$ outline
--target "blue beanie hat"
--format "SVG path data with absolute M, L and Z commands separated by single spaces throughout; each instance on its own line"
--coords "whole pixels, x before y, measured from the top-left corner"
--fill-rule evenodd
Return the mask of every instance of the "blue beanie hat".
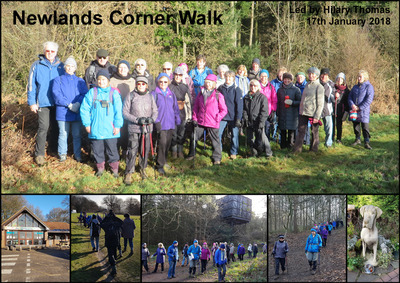
M 156 80 L 157 80 L 157 83 L 160 78 L 165 76 L 166 78 L 170 79 L 170 76 L 167 74 L 163 72 L 159 74 Z
M 172 243 L 175 244 L 179 242 L 175 241 Z
M 221 249 L 225 249 L 225 245 L 223 244 L 221 244 L 220 247 Z
M 110 79 L 110 75 L 108 71 L 109 70 L 107 70 L 102 69 L 98 71 L 97 76 L 97 77 L 102 76 L 106 77 L 109 81 Z
M 193 243 L 198 243 L 198 240 L 195 239 Z
M 120 64 L 123 64 L 127 65 L 128 69 L 130 70 L 131 69 L 130 66 L 129 62 L 125 60 L 121 60 L 121 62 L 120 60 L 117 66 L 118 68 Z
M 262 69 L 260 73 L 261 76 L 262 73 L 266 73 L 269 79 L 269 73 L 267 69 Z
M 316 229 L 312 228 L 311 227 L 311 231 L 317 232 Z

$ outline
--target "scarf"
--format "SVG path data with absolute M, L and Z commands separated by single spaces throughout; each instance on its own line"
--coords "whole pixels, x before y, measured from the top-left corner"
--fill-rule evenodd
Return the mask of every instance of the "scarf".
M 119 80 L 129 80 L 132 76 L 132 75 L 128 73 L 128 75 L 127 76 L 123 76 L 117 72 L 116 72 L 111 76 Z
M 345 90 L 347 87 L 346 83 L 345 85 L 336 85 L 335 83 L 335 86 L 336 90 L 340 90 L 341 92 Z
M 238 86 L 243 92 L 243 94 L 246 94 L 249 90 L 249 86 L 247 82 L 247 77 L 242 76 L 238 75 L 237 74 L 238 82 Z
M 142 96 L 143 95 L 147 94 L 148 92 L 147 88 L 146 91 L 142 92 L 140 91 L 136 88 L 135 87 L 135 92 L 136 92 L 140 95 Z
M 224 262 L 225 258 L 225 251 L 222 251 L 221 249 L 221 262 Z

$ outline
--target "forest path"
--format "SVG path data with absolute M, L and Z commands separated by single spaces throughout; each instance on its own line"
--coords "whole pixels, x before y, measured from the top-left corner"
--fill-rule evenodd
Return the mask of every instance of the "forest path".
M 327 244 L 325 248 L 321 248 L 320 259 L 320 263 L 317 267 L 317 271 L 315 275 L 311 275 L 308 261 L 305 255 L 305 249 L 306 239 L 311 232 L 307 231 L 295 234 L 287 234 L 286 236 L 288 241 L 289 251 L 287 255 L 287 270 L 283 275 L 280 267 L 280 276 L 275 280 L 275 259 L 272 257 L 272 253 L 274 242 L 271 243 L 268 248 L 268 282 L 313 282 L 317 281 L 322 282 L 346 282 L 346 229 L 342 227 L 340 229 L 332 230 L 331 235 L 328 235 Z

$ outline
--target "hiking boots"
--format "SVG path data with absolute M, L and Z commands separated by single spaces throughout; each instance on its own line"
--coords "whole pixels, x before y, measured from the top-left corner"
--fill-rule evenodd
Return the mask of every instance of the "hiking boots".
M 312 270 L 311 273 L 313 275 L 315 275 L 316 271 L 317 270 Z
M 101 177 L 103 175 L 104 169 L 100 170 L 98 170 L 95 174 L 96 177 Z
M 140 175 L 141 173 L 142 180 L 149 178 L 148 177 L 145 171 L 145 169 L 140 169 Z
M 189 156 L 185 158 L 187 159 L 185 160 L 188 160 L 189 161 L 194 159 L 194 156 Z
M 64 154 L 60 155 L 60 157 L 59 162 L 63 162 L 67 160 L 67 155 L 65 154 Z
M 101 162 L 103 163 L 97 163 L 96 166 L 98 170 L 95 175 L 96 176 L 98 177 L 102 176 L 103 173 L 105 168 L 105 162 Z
M 356 139 L 354 143 L 351 144 L 351 146 L 354 146 L 361 145 L 361 140 L 360 139 Z
M 113 162 L 109 164 L 111 168 L 113 173 L 113 177 L 116 178 L 118 178 L 119 177 L 118 172 L 119 165 L 119 161 L 115 161 L 117 162 Z
M 42 166 L 45 162 L 45 157 L 41 155 L 35 157 L 35 162 L 40 166 Z
M 165 170 L 162 168 L 160 168 L 157 170 L 161 176 L 165 176 L 166 174 Z
M 215 161 L 214 160 L 213 165 L 220 165 L 222 163 L 219 161 Z
M 369 143 L 370 142 L 366 142 L 364 146 L 365 148 L 371 150 L 372 148 Z
M 125 175 L 124 182 L 126 185 L 131 185 L 132 183 L 132 173 L 129 173 Z
M 236 155 L 232 155 L 229 157 L 233 160 L 234 160 L 238 157 Z
M 175 151 L 173 151 L 172 154 L 172 158 L 175 159 L 178 157 L 178 153 Z
M 183 159 L 184 157 L 184 156 L 183 152 L 178 152 L 178 158 Z

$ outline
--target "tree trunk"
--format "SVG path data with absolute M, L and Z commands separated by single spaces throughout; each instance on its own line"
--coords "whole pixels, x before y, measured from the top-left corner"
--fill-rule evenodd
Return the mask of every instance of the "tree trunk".
M 254 24 L 254 1 L 252 1 L 251 12 L 251 19 L 250 32 L 249 47 L 253 46 L 252 45 Z
M 236 1 L 231 1 L 230 5 L 232 10 L 232 18 L 234 22 L 233 30 L 232 34 L 233 44 L 234 47 L 237 47 L 237 21 L 235 17 L 235 5 Z

